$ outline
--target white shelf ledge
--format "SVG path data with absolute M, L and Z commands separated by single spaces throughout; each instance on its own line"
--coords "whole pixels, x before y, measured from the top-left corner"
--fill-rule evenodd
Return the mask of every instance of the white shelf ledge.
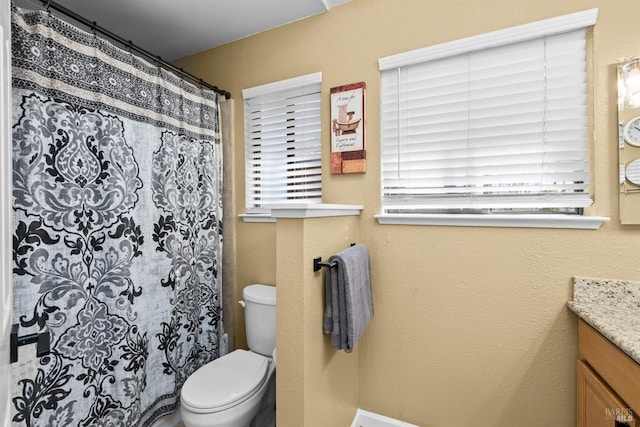
M 244 222 L 255 223 L 275 223 L 277 219 L 273 218 L 270 214 L 264 213 L 266 214 L 240 214 L 239 216 L 242 218 Z
M 293 203 L 291 204 L 282 204 L 267 206 L 271 211 L 271 218 L 311 218 L 324 217 L 347 216 L 359 216 L 363 208 L 363 205 L 320 204 L 322 203 Z

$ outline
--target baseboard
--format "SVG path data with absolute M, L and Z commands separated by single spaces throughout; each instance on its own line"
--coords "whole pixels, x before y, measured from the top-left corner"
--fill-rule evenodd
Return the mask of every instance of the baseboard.
M 420 427 L 418 426 L 384 416 L 360 409 L 358 409 L 351 425 L 351 427 Z

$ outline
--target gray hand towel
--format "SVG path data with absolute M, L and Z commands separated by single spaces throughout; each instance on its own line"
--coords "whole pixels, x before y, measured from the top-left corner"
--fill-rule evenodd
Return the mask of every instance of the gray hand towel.
M 370 264 L 369 253 L 365 245 L 358 244 L 330 257 L 329 264 L 336 264 L 325 272 L 325 310 L 323 322 L 324 333 L 331 335 L 332 347 L 351 352 L 373 315 L 373 304 L 371 291 Z

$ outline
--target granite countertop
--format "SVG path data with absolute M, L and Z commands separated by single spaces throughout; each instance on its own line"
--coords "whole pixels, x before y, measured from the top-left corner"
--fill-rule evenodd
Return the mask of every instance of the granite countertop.
M 603 279 L 598 279 L 575 277 L 574 281 L 573 300 L 568 302 L 568 307 L 582 319 L 594 328 L 640 365 L 640 282 Z

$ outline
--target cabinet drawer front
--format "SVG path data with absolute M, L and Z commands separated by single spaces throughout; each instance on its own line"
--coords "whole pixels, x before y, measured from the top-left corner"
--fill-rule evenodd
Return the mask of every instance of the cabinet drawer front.
M 578 328 L 579 338 L 579 358 L 589 364 L 608 385 L 615 391 L 618 396 L 636 412 L 640 412 L 640 366 L 584 321 L 580 319 Z
M 630 427 L 637 427 L 633 412 L 618 397 L 588 365 L 580 360 L 577 361 L 577 425 L 580 427 L 615 427 L 621 426 Z

